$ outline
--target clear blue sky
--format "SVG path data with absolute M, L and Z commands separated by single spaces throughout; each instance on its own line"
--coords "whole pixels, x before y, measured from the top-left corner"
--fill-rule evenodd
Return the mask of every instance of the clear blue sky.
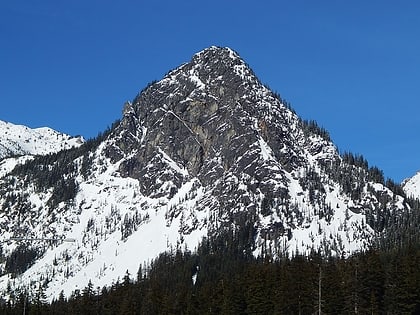
M 261 80 L 288 100 L 299 115 L 306 119 L 313 119 L 329 131 L 333 140 L 340 150 L 363 154 L 371 164 L 384 170 L 384 175 L 398 181 L 412 175 L 420 169 L 419 153 L 420 149 L 420 1 L 298 1 L 224 1 L 174 1 L 42 0 L 10 0 L 0 2 L 0 119 L 33 127 L 47 126 L 72 135 L 94 136 L 120 117 L 124 102 L 133 98 L 150 81 L 161 78 L 168 71 L 189 60 L 193 54 L 211 45 L 228 46 L 236 50 L 251 67 Z

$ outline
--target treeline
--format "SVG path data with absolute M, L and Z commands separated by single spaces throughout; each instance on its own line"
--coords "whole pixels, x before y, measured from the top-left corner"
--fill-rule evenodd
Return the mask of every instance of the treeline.
M 324 183 L 332 180 L 340 185 L 340 190 L 361 206 L 357 208 L 352 209 L 352 211 L 359 211 L 366 215 L 366 223 L 376 232 L 375 247 L 383 249 L 392 249 L 411 244 L 420 244 L 420 200 L 406 196 L 402 187 L 391 179 L 385 179 L 382 171 L 378 168 L 374 166 L 369 166 L 367 160 L 361 155 L 357 155 L 347 152 L 343 152 L 341 157 L 333 160 L 320 161 L 321 168 L 328 176 L 326 178 L 314 178 L 308 175 L 312 174 L 310 168 L 306 172 L 307 176 L 300 180 L 305 182 L 308 187 L 319 187 L 320 183 Z M 371 194 L 374 198 L 367 199 L 367 193 Z M 383 188 L 374 185 L 377 183 L 382 184 Z M 322 194 L 321 190 L 318 188 L 314 191 Z M 400 207 L 396 206 L 400 200 Z
M 100 143 L 104 141 L 119 123 L 119 119 L 103 132 L 99 133 L 96 137 L 88 140 L 82 146 L 49 154 L 36 156 L 25 163 L 17 165 L 11 172 L 9 176 L 0 183 L 0 193 L 6 196 L 6 201 L 3 205 L 1 211 L 10 211 L 11 208 L 23 208 L 28 211 L 27 198 L 20 196 L 17 192 L 24 187 L 34 186 L 35 192 L 40 193 L 52 190 L 51 196 L 46 205 L 52 209 L 56 208 L 61 202 L 71 203 L 78 192 L 78 185 L 76 178 L 79 174 L 79 169 L 82 176 L 87 178 L 91 171 L 94 152 Z M 13 187 L 15 192 L 10 192 Z
M 180 250 L 162 254 L 148 265 L 140 268 L 134 282 L 128 273 L 110 287 L 94 288 L 91 282 L 83 290 L 74 292 L 68 299 L 61 295 L 50 304 L 44 302 L 42 293 L 25 305 L 28 314 L 206 314 L 313 314 L 321 310 L 322 314 L 420 314 L 420 247 L 415 247 L 386 252 L 372 251 L 347 258 L 336 258 L 322 259 L 318 254 L 313 254 L 308 257 L 298 256 L 292 258 L 275 261 L 257 259 L 249 255 L 233 254 L 228 245 L 217 250 L 205 241 L 196 253 Z M 24 298 L 22 294 L 15 303 L 4 303 L 0 309 L 1 314 L 22 314 Z
M 103 132 L 99 133 L 96 137 L 88 140 L 79 147 L 44 155 L 36 156 L 23 164 L 18 164 L 9 175 L 0 181 L 0 193 L 4 200 L 0 208 L 0 214 L 7 213 L 12 221 L 18 221 L 21 217 L 25 216 L 31 220 L 30 212 L 34 210 L 31 204 L 28 191 L 32 189 L 37 193 L 53 192 L 45 204 L 51 212 L 55 211 L 62 201 L 66 207 L 71 205 L 79 189 L 76 177 L 80 174 L 86 178 L 91 174 L 95 150 L 112 132 L 119 123 L 118 119 Z M 11 273 L 15 276 L 23 272 L 32 265 L 36 258 L 43 255 L 43 251 L 40 247 L 22 246 L 15 249 L 9 256 L 5 257 L 0 243 L 0 262 L 6 262 L 3 271 L 0 267 L 0 275 Z M 13 229 L 14 236 L 25 235 L 29 230 L 25 224 L 21 224 Z M 11 229 L 5 226 L 0 224 L 0 228 Z M 39 214 L 33 212 L 32 217 Z
M 77 167 L 75 160 L 82 157 L 81 172 L 83 176 L 87 176 L 91 162 L 92 154 L 95 150 L 110 134 L 119 123 L 117 119 L 114 123 L 103 132 L 101 132 L 95 137 L 88 140 L 81 146 L 45 155 L 41 155 L 37 156 L 23 164 L 20 164 L 15 167 L 11 173 L 11 175 L 20 178 L 24 178 L 34 184 L 40 190 L 44 190 L 53 186 L 65 177 L 70 177 L 76 173 Z
M 316 134 L 322 138 L 327 141 L 332 141 L 329 132 L 324 128 L 318 125 L 316 121 L 312 120 L 301 120 L 301 126 L 306 135 Z

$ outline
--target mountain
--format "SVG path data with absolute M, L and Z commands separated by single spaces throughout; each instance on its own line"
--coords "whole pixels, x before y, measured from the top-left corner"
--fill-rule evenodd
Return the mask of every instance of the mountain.
M 89 280 L 95 288 L 110 285 L 127 274 L 134 276 L 140 267 L 164 251 L 193 250 L 202 242 L 229 247 L 243 254 L 271 258 L 318 252 L 325 256 L 344 256 L 375 246 L 399 244 L 417 228 L 416 221 L 406 219 L 414 212 L 412 200 L 406 197 L 400 186 L 385 180 L 381 170 L 369 166 L 365 158 L 348 153 L 340 155 L 325 130 L 312 121 L 303 121 L 280 96 L 264 86 L 237 53 L 228 48 L 210 47 L 194 55 L 191 61 L 169 72 L 163 79 L 148 86 L 123 107 L 122 118 L 100 136 L 79 147 L 35 158 L 20 164 L 0 177 L 1 278 L 0 287 L 4 296 L 10 297 L 23 290 L 33 295 L 41 290 L 51 300 L 62 291 L 67 295 L 86 286 Z M 407 224 L 407 234 L 397 233 L 403 224 Z M 32 241 L 16 241 L 12 239 L 23 237 Z
M 414 176 L 403 181 L 402 186 L 407 196 L 411 196 L 414 198 L 419 198 L 420 200 L 420 172 L 419 172 L 414 175 Z
M 8 157 L 26 155 L 43 155 L 51 153 L 81 145 L 84 140 L 80 137 L 73 137 L 58 132 L 47 127 L 32 129 L 25 126 L 12 124 L 13 123 L 5 122 L 0 120 L 0 160 Z
M 26 126 L 14 124 L 0 120 L 0 178 L 4 176 L 12 170 L 18 164 L 24 163 L 37 155 L 45 155 L 55 153 L 62 150 L 66 150 L 77 147 L 83 144 L 84 140 L 82 137 L 73 137 L 56 131 L 50 128 L 45 127 L 32 129 Z

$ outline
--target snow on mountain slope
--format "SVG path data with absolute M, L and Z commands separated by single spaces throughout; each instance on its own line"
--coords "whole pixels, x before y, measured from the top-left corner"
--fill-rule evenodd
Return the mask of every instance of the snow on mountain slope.
M 168 222 L 167 213 L 169 206 L 181 204 L 186 209 L 190 209 L 194 204 L 193 200 L 183 201 L 195 183 L 186 183 L 179 192 L 170 199 L 164 198 L 150 199 L 138 194 L 139 188 L 138 181 L 128 178 L 122 178 L 116 174 L 118 165 L 113 165 L 99 157 L 94 162 L 106 167 L 96 173 L 87 181 L 80 185 L 73 209 L 63 217 L 48 223 L 47 230 L 55 232 L 46 235 L 44 231 L 40 231 L 32 237 L 47 237 L 64 236 L 76 239 L 76 243 L 59 242 L 58 246 L 49 251 L 18 279 L 21 283 L 31 283 L 28 289 L 34 293 L 47 274 L 56 274 L 53 278 L 49 280 L 48 287 L 45 293 L 50 297 L 56 296 L 62 289 L 67 296 L 75 290 L 83 288 L 87 280 L 92 280 L 96 286 L 103 286 L 108 285 L 120 278 L 128 271 L 134 277 L 140 265 L 155 257 L 160 253 L 175 248 L 180 239 L 181 235 L 179 231 L 182 217 L 173 218 Z M 206 235 L 206 229 L 198 229 L 186 236 L 185 242 L 194 246 Z M 124 238 L 122 228 L 125 224 L 129 228 L 128 221 L 133 219 L 139 224 L 128 238 Z M 3 277 L 0 281 L 0 287 L 12 281 L 11 277 Z M 58 213 L 63 210 L 59 208 Z
M 412 177 L 408 179 L 404 180 L 404 183 L 403 181 L 402 186 L 407 196 L 411 196 L 414 198 L 419 198 L 420 200 L 420 172 L 418 172 Z
M 32 155 L 24 155 L 24 156 L 8 158 L 3 158 L 5 159 L 0 160 L 0 178 L 4 177 L 5 176 L 11 172 L 16 166 L 17 165 L 21 164 L 25 164 L 28 160 L 32 159 Z
M 188 248 L 193 250 L 203 237 L 213 239 L 222 234 L 234 240 L 241 251 L 258 256 L 276 257 L 318 251 L 326 255 L 344 255 L 368 248 L 387 228 L 384 217 L 396 216 L 409 208 L 405 200 L 385 186 L 380 176 L 356 159 L 342 158 L 334 145 L 319 127 L 304 122 L 275 94 L 262 84 L 236 52 L 228 48 L 211 47 L 193 56 L 191 61 L 168 73 L 162 80 L 147 87 L 132 102 L 125 105 L 122 118 L 103 139 L 87 143 L 79 148 L 62 152 L 52 159 L 39 156 L 12 170 L 6 163 L 0 182 L 0 222 L 2 250 L 0 290 L 9 296 L 8 287 L 14 292 L 24 289 L 34 295 L 41 287 L 50 299 L 57 297 L 62 289 L 66 295 L 77 289 L 82 289 L 90 279 L 94 287 L 108 285 L 122 278 L 127 271 L 134 277 L 140 265 L 154 258 L 163 251 Z M 22 245 L 9 239 L 23 236 L 35 238 L 56 238 L 61 240 L 50 242 L 36 241 Z M 20 257 L 22 263 L 16 267 L 9 263 L 11 257 Z M 74 238 L 76 243 L 64 243 L 61 238 Z
M 79 137 L 72 137 L 58 132 L 46 127 L 33 129 L 27 127 L 22 125 L 17 125 L 0 120 L 0 160 L 4 158 L 19 155 L 44 155 L 83 144 L 83 138 Z

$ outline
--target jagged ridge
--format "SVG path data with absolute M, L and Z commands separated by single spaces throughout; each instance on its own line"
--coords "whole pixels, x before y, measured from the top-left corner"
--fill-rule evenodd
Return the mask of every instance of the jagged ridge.
M 25 126 L 12 124 L 8 122 L 0 121 L 0 160 L 8 157 L 22 155 L 43 155 L 81 145 L 84 141 L 82 137 L 73 137 L 58 132 L 48 127 L 32 129 Z
M 38 162 L 32 167 L 47 172 L 53 170 L 63 178 L 58 190 L 55 184 L 42 187 L 36 184 L 38 176 L 34 171 L 32 179 L 16 171 L 2 178 L 0 184 L 2 190 L 0 227 L 7 232 L 2 235 L 2 240 L 23 234 L 33 237 L 67 237 L 76 239 L 77 243 L 32 244 L 39 254 L 34 265 L 21 276 L 22 282 L 33 292 L 41 282 L 50 298 L 57 295 L 63 289 L 67 295 L 73 290 L 84 286 L 88 277 L 97 286 L 108 285 L 127 271 L 134 275 L 140 264 L 171 248 L 195 248 L 203 237 L 211 238 L 225 230 L 236 237 L 240 249 L 256 255 L 277 257 L 316 250 L 326 255 L 341 255 L 364 249 L 389 231 L 388 219 L 411 210 L 407 200 L 389 189 L 365 166 L 341 158 L 332 142 L 313 125 L 304 123 L 281 99 L 262 84 L 242 59 L 229 48 L 211 47 L 195 55 L 191 61 L 168 73 L 162 80 L 151 85 L 124 107 L 122 120 L 112 129 L 107 137 L 93 146 L 67 152 Z M 7 269 L 7 260 L 18 247 L 14 242 L 7 242 L 3 247 L 4 262 L 1 269 Z M 0 287 L 12 286 L 10 274 L 5 274 L 0 280 Z M 72 188 L 74 192 L 56 199 L 57 192 Z M 68 164 L 66 172 L 59 165 Z M 49 200 L 55 200 L 53 208 Z

